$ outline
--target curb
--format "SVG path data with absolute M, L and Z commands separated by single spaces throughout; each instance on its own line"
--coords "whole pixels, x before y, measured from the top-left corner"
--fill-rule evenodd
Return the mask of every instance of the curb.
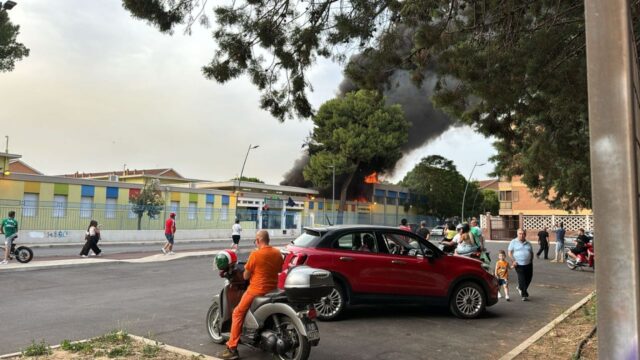
M 129 337 L 146 344 L 153 345 L 158 345 L 167 350 L 168 351 L 189 357 L 193 358 L 209 360 L 223 360 L 216 357 L 206 355 L 181 348 L 180 348 L 156 341 L 152 340 L 142 337 L 130 334 L 129 333 Z
M 131 334 L 128 334 L 129 337 L 136 341 L 141 342 L 145 344 L 152 345 L 157 345 L 166 350 L 181 355 L 193 358 L 209 360 L 223 360 L 216 357 L 206 355 L 181 348 L 173 346 L 157 341 L 152 340 L 142 337 Z M 11 359 L 16 358 L 22 355 L 22 352 L 17 352 L 8 354 L 0 355 L 0 359 Z M 83 339 L 85 340 L 74 341 L 71 343 L 82 343 L 90 341 L 92 339 Z M 60 348 L 60 344 L 49 347 L 53 350 Z
M 155 240 L 133 241 L 123 241 L 121 242 L 117 241 L 101 240 L 101 245 L 129 246 L 146 245 L 161 245 L 166 243 L 166 240 Z M 68 247 L 76 247 L 85 243 L 83 239 L 82 241 L 58 243 L 36 243 L 20 242 L 16 246 L 23 245 L 33 248 L 45 248 Z M 217 238 L 215 239 L 186 239 L 182 240 L 180 239 L 176 240 L 177 243 L 182 244 L 209 243 L 230 242 L 230 239 L 222 238 Z M 292 240 L 296 237 L 272 237 L 271 241 L 282 240 Z
M 596 291 L 593 291 L 588 295 L 575 304 L 527 339 L 516 347 L 506 354 L 499 358 L 499 360 L 511 360 L 519 355 L 530 346 L 554 328 L 561 322 L 580 308 L 595 296 Z

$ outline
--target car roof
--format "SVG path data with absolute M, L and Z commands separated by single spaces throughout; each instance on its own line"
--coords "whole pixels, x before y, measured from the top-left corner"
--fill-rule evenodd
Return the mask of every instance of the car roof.
M 305 227 L 302 229 L 319 232 L 325 233 L 323 232 L 329 232 L 339 230 L 363 229 L 374 230 L 403 230 L 396 227 L 377 225 L 332 225 L 330 226 L 319 226 Z

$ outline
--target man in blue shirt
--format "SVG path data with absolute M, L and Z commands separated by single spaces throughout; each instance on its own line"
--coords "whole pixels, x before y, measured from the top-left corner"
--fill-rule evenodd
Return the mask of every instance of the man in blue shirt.
M 533 266 L 532 262 L 534 254 L 532 244 L 526 240 L 526 232 L 522 229 L 517 229 L 517 237 L 510 242 L 508 249 L 509 256 L 512 261 L 512 268 L 515 268 L 518 279 L 518 291 L 519 291 L 523 301 L 527 301 L 529 296 L 528 289 L 532 279 L 533 273 Z
M 560 263 L 564 262 L 564 254 L 565 238 L 565 234 L 566 232 L 563 226 L 563 222 L 559 223 L 559 227 L 555 230 L 556 236 L 556 249 L 555 247 L 556 254 L 555 259 L 550 261 L 552 262 L 560 262 Z

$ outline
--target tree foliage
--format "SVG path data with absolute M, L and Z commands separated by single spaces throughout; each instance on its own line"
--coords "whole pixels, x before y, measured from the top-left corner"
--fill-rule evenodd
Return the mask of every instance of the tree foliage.
M 480 205 L 478 210 L 482 213 L 490 212 L 493 215 L 497 215 L 499 211 L 499 201 L 498 194 L 495 190 L 486 189 L 482 190 L 483 200 Z
M 140 192 L 130 194 L 129 201 L 131 205 L 131 211 L 137 215 L 138 221 L 138 230 L 141 230 L 141 220 L 145 213 L 147 214 L 149 218 L 154 219 L 161 213 L 164 208 L 164 201 L 161 192 L 158 188 L 157 182 L 153 181 L 146 181 Z
M 242 181 L 258 183 L 263 183 L 265 182 L 256 177 L 250 177 L 242 176 L 240 180 Z M 238 177 L 237 177 L 230 179 L 233 181 L 238 181 Z
M 19 25 L 14 25 L 10 20 L 7 11 L 0 10 L 0 72 L 8 72 L 14 70 L 15 66 L 15 62 L 21 60 L 29 55 L 29 49 L 25 47 L 22 43 L 17 42 L 17 37 L 20 29 Z
M 395 69 L 411 70 L 416 83 L 420 83 L 427 72 L 435 72 L 439 78 L 434 99 L 437 106 L 486 135 L 493 135 L 498 153 L 493 159 L 496 164 L 496 174 L 507 176 L 523 175 L 522 180 L 541 199 L 556 207 L 568 209 L 591 207 L 586 78 L 584 0 L 525 0 L 503 1 L 481 0 L 236 0 L 229 5 L 215 6 L 216 27 L 214 34 L 218 47 L 211 63 L 202 68 L 206 76 L 222 83 L 246 74 L 262 93 L 261 106 L 280 120 L 295 116 L 308 117 L 314 114 L 307 98 L 308 82 L 307 73 L 318 57 L 343 59 L 354 54 L 345 71 L 359 89 L 382 89 Z M 147 20 L 163 31 L 171 31 L 177 24 L 192 23 L 197 17 L 199 0 L 122 0 L 135 17 Z M 640 0 L 631 0 L 630 4 L 637 45 L 640 34 Z
M 377 92 L 362 90 L 326 102 L 319 109 L 313 119 L 315 126 L 309 142 L 310 161 L 303 171 L 305 179 L 310 180 L 316 187 L 325 188 L 331 184 L 334 165 L 337 180 L 340 185 L 340 213 L 344 210 L 348 188 L 357 171 L 366 173 L 383 172 L 393 168 L 402 155 L 400 149 L 408 140 L 407 130 L 409 125 L 399 105 L 385 106 L 384 99 Z
M 400 184 L 410 189 L 412 196 L 412 201 L 419 211 L 441 218 L 459 217 L 461 213 L 461 206 L 466 184 L 466 178 L 459 173 L 453 162 L 439 155 L 431 155 L 424 158 L 410 171 L 406 174 Z M 483 196 L 479 191 L 476 183 L 471 182 L 468 187 L 465 202 L 465 216 L 475 214 L 472 200 L 476 199 L 480 204 L 483 200 Z M 426 201 L 419 200 L 426 197 Z

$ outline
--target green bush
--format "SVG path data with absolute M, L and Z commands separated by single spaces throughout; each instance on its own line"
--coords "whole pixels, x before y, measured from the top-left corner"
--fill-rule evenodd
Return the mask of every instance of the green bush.
M 65 339 L 61 342 L 60 346 L 62 350 L 73 352 L 92 353 L 93 351 L 93 346 L 91 343 L 87 342 L 75 342 L 75 343 Z
M 127 356 L 132 354 L 131 350 L 128 344 L 124 344 L 126 345 L 117 346 L 110 350 L 107 355 L 110 358 L 122 357 Z
M 157 343 L 153 345 L 151 344 L 145 344 L 142 350 L 143 356 L 147 358 L 154 358 L 160 350 L 160 347 Z
M 42 339 L 40 343 L 36 343 L 35 340 L 32 340 L 32 343 L 21 351 L 23 356 L 31 356 L 29 357 L 48 355 L 52 353 L 50 346 Z

